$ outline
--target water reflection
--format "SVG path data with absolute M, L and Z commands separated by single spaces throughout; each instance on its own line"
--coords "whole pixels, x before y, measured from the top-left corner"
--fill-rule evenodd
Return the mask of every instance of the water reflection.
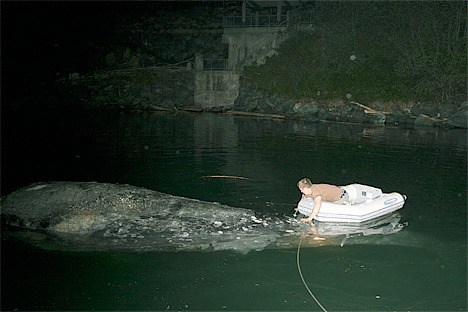
M 205 149 L 208 153 L 211 150 L 226 150 L 236 148 L 238 144 L 238 128 L 232 116 L 227 116 L 223 118 L 214 118 L 210 115 L 202 114 L 199 117 L 194 119 L 194 125 L 193 129 L 194 133 L 194 144 L 196 151 L 196 155 L 200 156 Z
M 364 125 L 359 124 L 339 123 L 324 122 L 315 124 L 302 122 L 295 122 L 294 127 L 294 132 L 298 134 L 331 138 L 336 139 L 344 139 L 354 141 L 359 141 L 364 138 L 375 142 L 388 143 L 394 143 L 398 145 L 414 145 L 441 146 L 445 147 L 456 148 L 463 151 L 467 150 L 467 131 L 464 129 L 444 129 L 425 127 L 418 127 L 413 129 Z

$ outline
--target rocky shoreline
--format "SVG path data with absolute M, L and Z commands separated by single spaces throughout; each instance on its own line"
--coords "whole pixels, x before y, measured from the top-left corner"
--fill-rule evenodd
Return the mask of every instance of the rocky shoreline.
M 451 128 L 467 128 L 468 112 L 468 102 L 466 101 L 457 106 L 448 106 L 440 107 L 436 104 L 428 103 L 403 102 L 395 103 L 373 102 L 365 105 L 351 99 L 342 99 L 331 101 L 318 101 L 312 100 L 296 101 L 289 99 L 283 99 L 275 95 L 266 94 L 257 89 L 247 80 L 243 80 L 240 87 L 239 94 L 234 106 L 235 111 L 269 114 L 283 116 L 287 118 L 298 118 L 313 122 L 324 121 L 349 122 L 363 124 L 386 125 L 409 127 L 414 126 L 421 126 Z
M 332 101 L 325 101 L 284 99 L 274 95 L 265 94 L 247 79 L 241 79 L 239 93 L 233 107 L 215 107 L 205 111 L 217 113 L 226 112 L 245 115 L 279 118 L 290 118 L 301 119 L 312 122 L 326 121 L 347 122 L 363 124 L 400 126 L 404 127 L 421 126 L 447 128 L 467 128 L 468 112 L 468 102 L 466 101 L 457 106 L 441 106 L 431 103 L 400 102 L 396 103 L 375 102 L 371 103 L 360 103 L 351 99 L 339 99 Z M 195 105 L 193 97 L 193 71 L 181 69 L 161 71 L 127 71 L 107 73 L 76 79 L 69 79 L 61 90 L 79 90 L 83 96 L 83 88 L 87 90 L 88 98 L 82 99 L 83 105 L 99 109 L 110 108 L 129 110 L 175 110 L 204 111 Z
M 416 126 L 447 128 L 467 128 L 468 112 L 468 100 L 456 105 L 447 105 L 441 106 L 434 103 L 401 102 L 389 103 L 376 101 L 372 103 L 360 103 L 352 99 L 339 99 L 331 101 L 301 100 L 282 98 L 274 94 L 269 94 L 260 90 L 247 79 L 241 78 L 238 97 L 232 107 L 216 107 L 204 110 L 194 106 L 193 71 L 185 69 L 149 70 L 137 69 L 133 71 L 114 71 L 95 73 L 86 76 L 72 75 L 67 79 L 55 82 L 51 90 L 44 90 L 41 99 L 35 96 L 33 101 L 24 100 L 11 104 L 12 107 L 20 107 L 37 106 L 38 101 L 46 103 L 46 108 L 73 106 L 74 108 L 124 110 L 161 111 L 181 111 L 225 113 L 257 117 L 299 119 L 311 122 L 328 121 L 387 126 L 398 126 L 409 128 Z

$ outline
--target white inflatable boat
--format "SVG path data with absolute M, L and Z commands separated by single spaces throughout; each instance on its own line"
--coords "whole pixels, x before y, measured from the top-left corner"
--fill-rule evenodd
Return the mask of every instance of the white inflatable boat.
M 383 216 L 402 208 L 406 200 L 406 196 L 395 192 L 389 193 L 382 193 L 381 189 L 369 186 L 358 184 L 351 184 L 341 187 L 345 189 L 349 197 L 349 202 L 343 204 L 339 204 L 332 202 L 322 202 L 320 210 L 314 219 L 321 222 L 338 222 L 359 223 Z M 312 199 L 302 199 L 298 204 L 297 210 L 305 216 L 309 216 L 314 207 L 314 200 Z

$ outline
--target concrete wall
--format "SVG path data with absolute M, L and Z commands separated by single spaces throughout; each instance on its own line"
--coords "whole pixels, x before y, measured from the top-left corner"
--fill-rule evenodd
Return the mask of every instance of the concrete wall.
M 276 48 L 287 38 L 284 32 L 285 27 L 246 27 L 244 28 L 225 28 L 223 35 L 223 42 L 228 44 L 229 48 L 229 54 L 227 70 L 220 71 L 203 70 L 203 65 L 200 56 L 196 57 L 194 75 L 194 106 L 202 109 L 225 108 L 232 108 L 239 93 L 239 79 L 243 66 L 252 64 L 253 63 L 262 64 L 266 57 L 276 52 Z
M 286 29 L 285 27 L 258 27 L 256 28 L 225 28 L 223 35 L 223 43 L 227 43 L 229 46 L 228 69 L 231 70 L 240 70 L 245 65 L 249 65 L 255 62 L 262 62 L 265 57 L 270 53 L 274 52 L 285 39 L 287 37 L 283 34 Z
M 239 93 L 239 80 L 240 74 L 233 71 L 208 71 L 196 70 L 194 73 L 194 101 L 195 106 L 203 109 L 218 108 L 232 108 Z

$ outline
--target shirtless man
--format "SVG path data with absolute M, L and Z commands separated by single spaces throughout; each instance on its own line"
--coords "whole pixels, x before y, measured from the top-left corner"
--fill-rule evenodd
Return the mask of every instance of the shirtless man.
M 303 222 L 311 222 L 315 216 L 316 216 L 320 209 L 322 201 L 329 202 L 335 202 L 342 203 L 347 200 L 349 196 L 344 189 L 334 185 L 328 184 L 313 184 L 310 179 L 306 178 L 302 178 L 297 184 L 298 187 L 302 194 L 302 198 L 314 198 L 314 207 L 309 217 L 300 219 Z

